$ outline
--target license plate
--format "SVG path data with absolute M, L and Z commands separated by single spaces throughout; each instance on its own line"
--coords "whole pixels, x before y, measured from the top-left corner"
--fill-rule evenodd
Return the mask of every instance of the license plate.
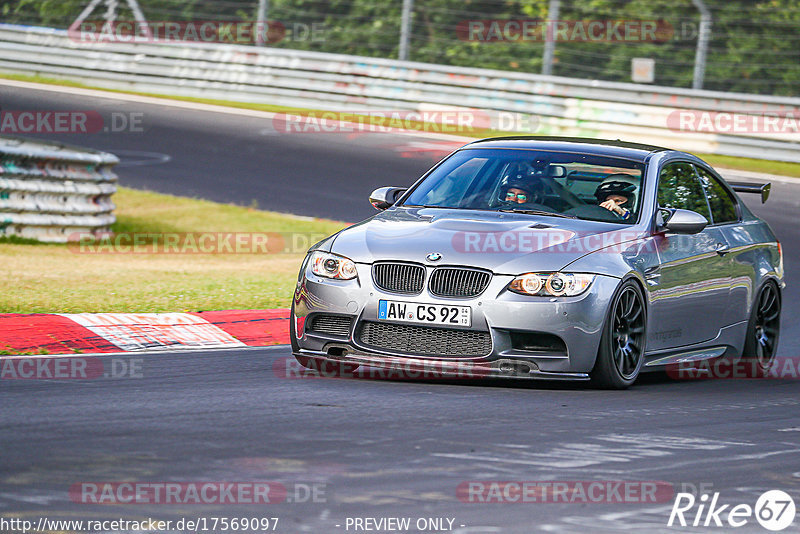
M 463 326 L 467 327 L 471 326 L 471 308 L 467 306 L 456 306 L 385 300 L 379 300 L 378 313 L 378 320 L 384 320 L 430 324 Z

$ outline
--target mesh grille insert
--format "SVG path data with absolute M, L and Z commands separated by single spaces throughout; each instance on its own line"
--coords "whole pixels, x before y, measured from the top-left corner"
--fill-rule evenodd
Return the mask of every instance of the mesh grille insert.
M 467 330 L 459 330 L 413 325 L 404 325 L 398 324 L 366 321 L 361 324 L 359 338 L 361 343 L 372 348 L 415 355 L 432 355 L 454 357 L 472 357 L 485 356 L 493 350 L 490 333 Z
M 444 297 L 473 297 L 482 293 L 488 286 L 491 280 L 491 274 L 485 271 L 466 268 L 456 268 L 442 267 L 435 270 L 431 276 L 429 284 L 429 288 L 432 294 Z
M 407 294 L 417 294 L 421 292 L 423 288 L 425 275 L 425 269 L 419 265 L 400 263 L 375 263 L 372 270 L 373 280 L 376 286 L 388 292 Z
M 338 315 L 316 314 L 312 319 L 308 329 L 314 332 L 336 336 L 349 337 L 353 321 L 352 317 Z

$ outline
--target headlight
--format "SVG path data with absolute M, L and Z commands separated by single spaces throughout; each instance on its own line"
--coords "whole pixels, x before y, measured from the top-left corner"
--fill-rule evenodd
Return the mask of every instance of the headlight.
M 574 296 L 579 295 L 586 291 L 595 279 L 595 275 L 589 274 L 561 273 L 527 273 L 514 278 L 508 289 L 516 293 L 537 296 Z
M 312 253 L 310 261 L 312 272 L 319 276 L 327 278 L 343 280 L 350 280 L 357 277 L 357 270 L 354 262 L 348 258 L 330 253 L 316 251 Z

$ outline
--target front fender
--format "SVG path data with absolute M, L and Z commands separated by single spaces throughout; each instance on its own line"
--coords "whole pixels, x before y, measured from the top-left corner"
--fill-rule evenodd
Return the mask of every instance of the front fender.
M 577 259 L 563 268 L 564 272 L 582 272 L 608 276 L 622 279 L 628 276 L 635 276 L 645 287 L 647 275 L 659 266 L 660 261 L 658 251 L 658 236 L 637 239 L 603 248 Z

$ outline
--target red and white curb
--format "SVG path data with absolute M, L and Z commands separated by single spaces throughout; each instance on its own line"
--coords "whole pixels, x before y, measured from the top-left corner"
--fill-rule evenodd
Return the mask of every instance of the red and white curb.
M 209 349 L 287 344 L 289 340 L 288 327 L 289 309 L 273 309 L 269 310 L 237 310 L 190 313 L 111 313 L 51 314 L 0 314 L 0 351 L 43 353 L 103 353 L 163 350 Z

